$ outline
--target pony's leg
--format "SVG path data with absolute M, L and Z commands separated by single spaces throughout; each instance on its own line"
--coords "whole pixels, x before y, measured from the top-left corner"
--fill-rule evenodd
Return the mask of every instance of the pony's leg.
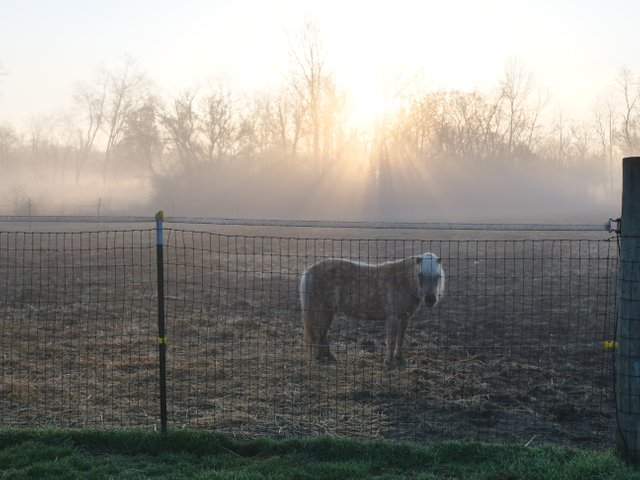
M 314 323 L 311 328 L 313 330 L 312 353 L 312 357 L 319 361 L 322 357 L 322 350 L 323 340 L 322 342 L 323 331 L 322 327 L 320 323 L 321 318 L 321 314 L 316 313 Z
M 328 336 L 328 331 L 333 319 L 333 312 L 323 312 L 317 316 L 317 318 L 315 334 L 316 341 L 315 345 L 316 351 L 316 359 L 321 362 L 335 363 L 336 361 L 329 349 Z
M 395 361 L 398 366 L 402 366 L 406 364 L 402 351 L 403 344 L 407 326 L 410 319 L 404 319 L 398 321 L 398 332 L 396 340 L 395 353 Z
M 306 359 L 310 360 L 313 358 L 313 354 L 315 339 L 315 335 L 314 330 L 312 326 L 314 322 L 314 316 L 313 312 L 305 308 L 303 304 L 302 318 L 303 322 L 303 341 Z
M 328 342 L 327 333 L 326 333 L 322 336 L 320 340 L 320 354 L 318 358 L 321 362 L 332 363 L 337 363 L 335 358 L 330 351 Z
M 395 353 L 398 331 L 398 323 L 396 317 L 389 317 L 386 321 L 386 333 L 387 353 L 384 362 L 388 367 L 392 368 L 396 366 L 395 361 Z

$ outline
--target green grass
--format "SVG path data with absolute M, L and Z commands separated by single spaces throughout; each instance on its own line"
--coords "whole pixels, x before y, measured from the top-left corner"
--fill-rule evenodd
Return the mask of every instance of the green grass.
M 80 430 L 0 429 L 0 479 L 104 479 L 108 478 L 235 479 L 469 479 L 505 480 L 526 479 L 583 479 L 640 480 L 640 470 L 626 465 L 609 452 L 592 452 L 548 446 L 535 447 L 449 442 L 429 446 L 324 437 L 304 439 L 238 441 L 222 435 L 198 431 L 172 431 L 165 435 L 152 432 L 124 430 Z

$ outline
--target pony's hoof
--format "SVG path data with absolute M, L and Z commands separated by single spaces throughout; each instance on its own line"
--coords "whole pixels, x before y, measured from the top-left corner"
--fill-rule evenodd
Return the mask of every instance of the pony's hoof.
M 332 356 L 334 355 L 328 354 L 330 355 L 322 356 L 317 358 L 318 363 L 323 364 L 333 364 L 337 363 L 336 359 Z
M 401 369 L 405 367 L 406 363 L 404 360 L 396 360 L 392 359 L 392 360 L 385 359 L 384 364 L 389 368 L 387 369 L 396 371 Z

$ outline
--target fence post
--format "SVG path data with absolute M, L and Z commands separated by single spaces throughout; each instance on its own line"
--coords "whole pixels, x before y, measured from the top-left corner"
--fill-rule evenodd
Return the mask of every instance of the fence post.
M 630 461 L 640 462 L 640 157 L 623 158 L 623 177 L 622 212 L 620 225 L 621 241 L 620 245 L 618 298 L 619 302 L 617 330 L 618 347 L 616 357 L 616 399 L 618 430 L 617 437 L 617 449 L 620 456 Z
M 161 209 L 155 216 L 156 224 L 157 280 L 158 306 L 158 332 L 159 362 L 160 411 L 161 423 L 161 432 L 166 434 L 167 428 L 166 382 L 166 362 L 167 338 L 165 332 L 165 316 L 164 293 L 164 270 L 163 247 L 163 213 Z

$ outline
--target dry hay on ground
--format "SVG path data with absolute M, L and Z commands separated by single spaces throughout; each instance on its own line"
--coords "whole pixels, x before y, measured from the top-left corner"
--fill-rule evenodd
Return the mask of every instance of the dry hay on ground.
M 213 429 L 239 436 L 344 435 L 423 441 L 454 439 L 541 441 L 594 446 L 611 445 L 613 434 L 612 352 L 602 350 L 602 341 L 612 337 L 615 294 L 610 274 L 614 266 L 606 245 L 565 241 L 547 245 L 533 242 L 399 241 L 384 245 L 380 241 L 340 244 L 276 239 L 260 240 L 239 238 L 216 237 L 206 247 L 190 240 L 186 251 L 167 258 L 167 371 L 169 426 Z M 0 302 L 2 369 L 0 377 L 0 417 L 4 426 L 54 425 L 76 427 L 155 427 L 159 425 L 157 318 L 152 252 L 145 249 L 130 268 L 120 253 L 113 265 L 106 258 L 95 268 L 89 258 L 63 257 L 78 268 L 61 267 L 54 251 L 35 259 L 52 267 L 21 270 Z M 406 368 L 390 371 L 385 367 L 383 325 L 339 318 L 329 331 L 330 342 L 338 364 L 317 366 L 304 360 L 297 290 L 298 275 L 306 265 L 337 252 L 367 259 L 375 249 L 375 260 L 405 256 L 408 250 L 436 250 L 443 258 L 449 281 L 446 299 L 431 313 L 420 312 L 406 331 Z

